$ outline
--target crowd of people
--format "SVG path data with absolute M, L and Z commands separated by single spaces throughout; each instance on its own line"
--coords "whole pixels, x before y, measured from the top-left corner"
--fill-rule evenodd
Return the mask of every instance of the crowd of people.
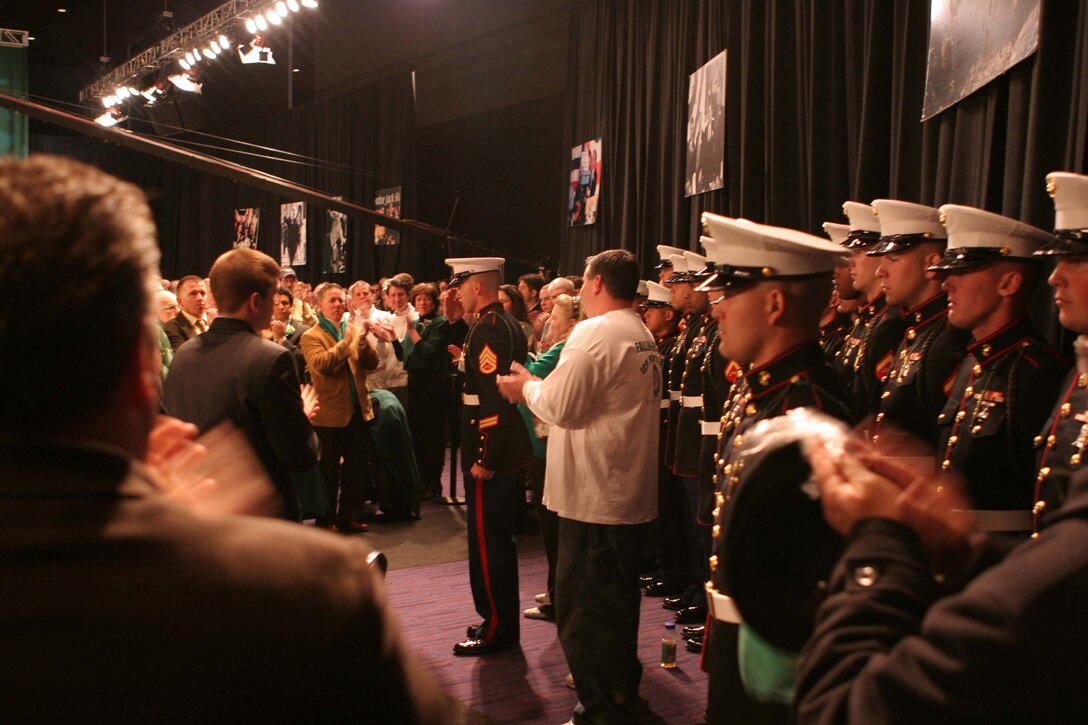
M 26 315 L 1 309 L 0 514 L 6 525 L 5 612 L 22 666 L 15 669 L 12 714 L 59 719 L 98 701 L 119 719 L 195 720 L 236 712 L 278 721 L 357 716 L 361 692 L 369 692 L 367 718 L 396 722 L 448 722 L 448 706 L 403 648 L 360 534 L 372 522 L 417 518 L 421 499 L 440 495 L 447 446 L 459 443 L 467 513 L 470 593 L 477 615 L 452 654 L 482 657 L 518 648 L 522 619 L 554 621 L 577 698 L 573 723 L 637 722 L 642 665 L 637 654 L 642 597 L 659 597 L 708 674 L 708 722 L 1064 721 L 1088 705 L 1072 681 L 1088 657 L 1078 611 L 1087 603 L 1082 460 L 1088 429 L 1088 339 L 1077 339 L 1075 367 L 1028 320 L 1034 293 L 1048 283 L 1063 328 L 1088 336 L 1088 177 L 1063 172 L 1047 176 L 1056 211 L 1054 233 L 962 204 L 932 207 L 894 199 L 845 203 L 846 224 L 827 222 L 822 236 L 704 213 L 702 252 L 660 245 L 657 280 L 641 280 L 636 256 L 615 248 L 589 257 L 582 274 L 548 280 L 533 273 L 505 285 L 503 258 L 450 258 L 451 279 L 418 283 L 406 272 L 375 282 L 305 284 L 262 252 L 238 248 L 220 255 L 205 278 L 160 279 L 150 211 L 137 189 L 75 161 L 37 157 L 0 163 L 0 286 L 24 300 L 42 283 L 59 291 Z M 536 607 L 520 611 L 517 540 L 529 490 L 549 562 Z M 42 326 L 97 336 L 83 351 L 83 377 L 71 376 L 58 339 L 40 355 Z M 61 698 L 33 698 L 47 680 L 66 684 Z M 265 495 L 225 499 L 243 480 Z M 200 698 L 177 673 L 201 672 Z M 343 537 L 296 525 L 306 519 Z M 54 658 L 53 640 L 73 656 Z

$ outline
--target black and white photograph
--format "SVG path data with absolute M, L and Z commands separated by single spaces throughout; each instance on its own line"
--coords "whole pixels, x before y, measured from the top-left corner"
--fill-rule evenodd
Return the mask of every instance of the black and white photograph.
M 376 191 L 374 209 L 386 216 L 396 219 L 400 219 L 401 203 L 401 186 Z M 374 244 L 384 246 L 397 244 L 400 240 L 400 233 L 383 225 L 375 225 Z
M 306 239 L 306 208 L 304 202 L 281 204 L 281 212 L 280 216 L 281 226 L 280 244 L 281 248 L 281 264 L 287 266 L 302 266 L 307 264 Z
M 725 120 L 726 52 L 722 51 L 689 77 L 686 174 L 685 179 L 685 197 L 723 188 L 724 184 Z
M 328 209 L 326 213 L 326 232 L 324 236 L 324 260 L 323 271 L 328 273 L 341 274 L 346 272 L 347 231 L 347 217 L 345 213 Z

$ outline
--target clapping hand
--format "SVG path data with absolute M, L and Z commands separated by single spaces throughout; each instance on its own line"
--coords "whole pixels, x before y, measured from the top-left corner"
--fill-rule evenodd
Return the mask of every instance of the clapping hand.
M 302 384 L 300 389 L 304 412 L 311 421 L 320 410 L 318 394 L 311 384 Z

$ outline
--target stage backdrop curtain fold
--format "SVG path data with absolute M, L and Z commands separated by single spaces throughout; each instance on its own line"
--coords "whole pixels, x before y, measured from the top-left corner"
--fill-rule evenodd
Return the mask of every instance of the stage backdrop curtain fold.
M 561 257 L 565 272 L 578 271 L 586 255 L 611 246 L 633 249 L 649 275 L 658 242 L 698 250 L 699 216 L 703 209 L 818 233 L 823 220 L 842 221 L 842 201 L 892 197 L 928 204 L 959 203 L 979 206 L 1050 229 L 1054 211 L 1045 191 L 1044 174 L 1057 169 L 1084 172 L 1088 118 L 1088 0 L 1043 0 L 1038 52 L 925 124 L 920 121 L 926 73 L 930 4 L 916 0 L 713 0 L 661 3 L 591 0 L 572 8 L 566 140 L 570 146 L 600 135 L 603 149 L 602 197 L 598 224 L 570 229 L 563 223 Z M 726 189 L 685 199 L 683 183 L 688 75 L 722 50 L 728 49 Z
M 315 165 L 308 161 L 283 162 L 260 158 L 269 152 L 246 148 L 253 156 L 204 151 L 372 208 L 377 189 L 402 186 L 402 216 L 412 216 L 414 207 L 416 135 L 415 106 L 410 74 L 402 73 L 376 81 L 342 95 L 289 110 L 216 134 L 328 161 L 335 165 Z M 75 136 L 34 136 L 33 150 L 80 158 L 141 186 L 149 195 L 159 228 L 163 275 L 174 279 L 187 274 L 205 275 L 217 256 L 231 247 L 234 208 L 260 207 L 261 213 L 257 247 L 280 260 L 280 205 L 293 200 L 128 150 Z M 369 280 L 416 267 L 417 243 L 436 244 L 431 240 L 416 240 L 412 234 L 402 234 L 398 246 L 374 247 L 374 225 L 360 217 L 348 217 L 348 271 L 342 275 L 323 274 L 325 209 L 307 204 L 307 264 L 296 269 L 301 281 L 332 279 L 345 284 L 360 278 Z M 204 137 L 181 136 L 202 143 L 221 143 Z

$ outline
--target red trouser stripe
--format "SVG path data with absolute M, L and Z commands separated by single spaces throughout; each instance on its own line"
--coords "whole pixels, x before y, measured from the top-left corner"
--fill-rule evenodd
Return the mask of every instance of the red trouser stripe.
M 489 603 L 491 615 L 488 619 L 486 633 L 482 639 L 486 642 L 491 642 L 497 627 L 497 612 L 490 582 L 484 520 L 483 479 L 476 478 L 476 529 L 481 566 Z

